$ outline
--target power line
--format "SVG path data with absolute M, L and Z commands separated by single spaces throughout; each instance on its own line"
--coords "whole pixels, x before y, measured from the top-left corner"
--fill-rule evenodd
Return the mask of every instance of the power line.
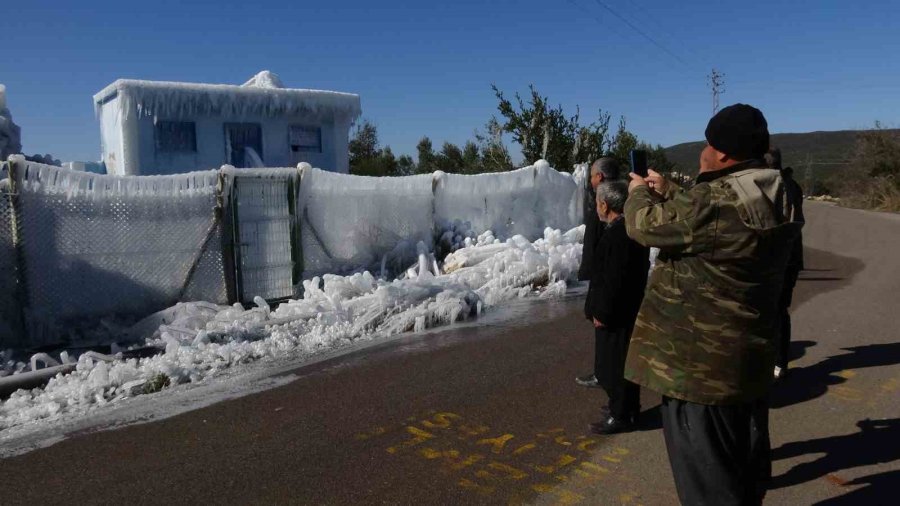
M 594 0 L 597 4 L 606 10 L 648 41 L 675 59 L 684 66 L 689 68 L 692 66 L 686 62 L 686 61 L 657 41 L 621 15 L 613 9 L 607 4 L 601 0 Z
M 647 9 L 634 0 L 626 0 L 630 5 L 642 13 L 645 17 L 653 22 L 668 39 L 678 42 L 678 38 L 672 31 L 668 30 L 660 20 Z M 705 61 L 707 58 L 699 54 L 683 43 L 679 43 L 678 45 L 693 56 L 697 61 Z
M 569 3 L 587 14 L 596 21 L 600 24 L 606 25 L 603 19 L 602 19 L 593 12 L 584 6 L 581 5 L 574 0 L 567 0 Z M 617 34 L 620 36 L 625 37 L 626 34 L 618 29 L 610 25 L 607 25 Z

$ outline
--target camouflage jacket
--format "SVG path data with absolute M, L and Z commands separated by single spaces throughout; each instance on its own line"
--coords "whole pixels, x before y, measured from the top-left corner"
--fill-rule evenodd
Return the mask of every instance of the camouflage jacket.
M 646 187 L 635 188 L 625 204 L 626 231 L 636 241 L 646 246 L 661 248 L 643 300 L 628 351 L 625 373 L 627 379 L 667 396 L 697 403 L 715 405 L 748 402 L 767 394 L 773 378 L 775 339 L 779 330 L 777 305 L 791 249 L 803 223 L 791 223 L 783 181 L 777 171 L 765 168 L 761 161 L 751 161 L 720 171 L 700 175 L 695 186 L 685 191 L 670 182 L 662 200 Z

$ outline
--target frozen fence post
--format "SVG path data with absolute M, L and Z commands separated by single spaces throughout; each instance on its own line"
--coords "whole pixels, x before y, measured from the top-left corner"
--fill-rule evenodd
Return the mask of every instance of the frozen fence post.
M 19 196 L 19 177 L 25 169 L 24 165 L 26 161 L 24 155 L 16 154 L 9 156 L 7 165 L 8 175 L 8 194 L 0 196 L 5 199 L 4 206 L 8 206 L 8 217 L 0 216 L 4 220 L 9 219 L 3 225 L 4 229 L 9 235 L 8 241 L 11 246 L 11 264 L 5 268 L 10 270 L 1 274 L 14 283 L 11 299 L 8 306 L 11 330 L 19 336 L 19 344 L 26 345 L 30 344 L 28 328 L 25 324 L 24 310 L 26 298 L 27 280 L 25 279 L 24 256 L 22 249 L 22 233 Z

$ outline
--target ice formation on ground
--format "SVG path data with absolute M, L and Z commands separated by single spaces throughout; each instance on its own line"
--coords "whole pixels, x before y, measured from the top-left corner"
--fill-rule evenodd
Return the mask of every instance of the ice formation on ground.
M 531 243 L 519 234 L 501 243 L 490 231 L 475 237 L 460 232 L 458 223 L 452 237 L 448 237 L 449 248 L 464 246 L 448 255 L 441 268 L 420 243 L 418 263 L 394 281 L 377 278 L 367 271 L 347 276 L 327 274 L 304 282 L 304 298 L 283 303 L 272 312 L 261 298 L 253 308 L 223 306 L 203 302 L 183 303 L 147 318 L 131 331 L 147 336 L 147 343 L 164 348 L 165 352 L 149 358 L 117 359 L 109 363 L 81 357 L 74 372 L 54 377 L 44 388 L 18 391 L 0 405 L 0 430 L 37 420 L 73 416 L 142 393 L 150 393 L 173 384 L 203 381 L 226 369 L 249 362 L 290 357 L 309 357 L 363 340 L 379 339 L 407 331 L 418 331 L 478 316 L 483 310 L 513 299 L 531 296 L 549 298 L 563 296 L 568 282 L 575 281 L 581 254 L 583 225 L 564 232 L 546 228 L 543 237 Z

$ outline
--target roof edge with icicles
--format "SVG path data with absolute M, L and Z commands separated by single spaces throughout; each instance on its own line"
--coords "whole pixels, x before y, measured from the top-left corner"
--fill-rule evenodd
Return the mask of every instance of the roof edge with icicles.
M 197 116 L 221 115 L 231 117 L 262 116 L 285 116 L 301 114 L 315 114 L 332 113 L 347 116 L 353 121 L 361 115 L 360 97 L 356 94 L 319 90 L 281 88 L 254 84 L 265 72 L 259 74 L 242 86 L 234 85 L 208 84 L 119 79 L 94 95 L 95 111 L 99 117 L 102 106 L 114 98 L 119 98 L 118 108 L 126 115 L 135 114 L 142 116 L 174 118 Z

